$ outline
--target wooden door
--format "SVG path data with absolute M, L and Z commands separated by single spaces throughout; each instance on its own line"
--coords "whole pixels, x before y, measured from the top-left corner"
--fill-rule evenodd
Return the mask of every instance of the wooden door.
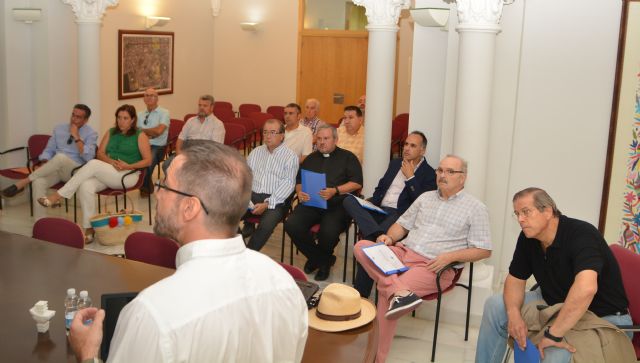
M 325 30 L 301 30 L 300 34 L 297 97 L 299 103 L 304 109 L 304 102 L 310 98 L 317 98 L 320 102 L 320 119 L 330 123 L 337 123 L 343 114 L 343 108 L 348 105 L 357 105 L 358 98 L 365 93 L 366 87 L 367 56 L 368 50 L 368 33 L 359 31 Z

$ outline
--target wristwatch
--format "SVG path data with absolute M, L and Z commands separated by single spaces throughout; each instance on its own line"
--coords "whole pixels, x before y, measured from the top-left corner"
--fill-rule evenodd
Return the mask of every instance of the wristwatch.
M 551 334 L 549 330 L 551 328 L 548 325 L 544 331 L 544 337 L 545 337 L 557 343 L 558 343 L 562 342 L 563 338 L 564 337 L 557 337 Z
M 340 195 L 340 192 L 337 186 L 335 187 L 334 187 L 336 191 L 336 195 Z

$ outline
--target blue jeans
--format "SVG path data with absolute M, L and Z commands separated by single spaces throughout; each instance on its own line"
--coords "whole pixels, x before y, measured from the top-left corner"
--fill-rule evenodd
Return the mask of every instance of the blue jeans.
M 151 151 L 152 161 L 150 165 L 147 170 L 143 184 L 142 189 L 148 192 L 153 192 L 154 189 L 152 183 L 152 174 L 155 168 L 159 163 L 162 157 L 164 156 L 165 146 L 159 146 L 151 145 Z
M 507 329 L 508 321 L 502 293 L 491 297 L 485 302 L 482 320 L 480 328 L 476 350 L 475 363 L 498 363 L 502 362 L 506 351 L 508 334 Z M 541 362 L 546 363 L 568 363 L 571 358 L 571 353 L 565 349 L 553 347 L 549 347 L 545 349 L 545 359 Z M 632 325 L 632 320 L 629 314 L 623 315 L 615 315 L 603 316 L 602 319 L 606 320 L 615 325 Z M 524 304 L 538 300 L 544 300 L 539 289 L 525 293 L 524 300 Z M 631 338 L 632 334 L 626 333 Z

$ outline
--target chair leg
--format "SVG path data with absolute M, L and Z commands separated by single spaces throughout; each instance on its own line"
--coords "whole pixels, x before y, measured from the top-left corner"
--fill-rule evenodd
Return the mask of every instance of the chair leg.
M 346 273 L 348 257 L 348 253 L 349 235 L 349 231 L 350 225 L 348 225 L 345 234 L 345 247 L 344 252 L 343 271 L 343 283 L 347 282 L 346 281 Z
M 151 208 L 151 195 L 149 195 L 147 199 L 148 199 L 148 211 L 149 221 L 149 225 L 152 225 Z
M 99 193 L 98 196 L 98 213 L 101 213 L 101 199 Z M 74 197 L 75 199 L 75 194 Z
M 29 184 L 29 196 L 30 210 L 30 214 L 32 218 L 34 215 L 33 197 L 33 190 L 31 186 L 31 184 Z
M 118 200 L 118 196 L 116 196 L 118 195 L 114 196 L 115 200 L 115 212 L 117 213 L 119 210 Z M 125 199 L 126 201 L 126 198 Z
M 65 199 L 65 213 L 68 213 L 69 211 L 68 199 L 66 197 Z
M 442 294 L 439 294 L 437 300 L 436 314 L 434 326 L 434 333 L 432 346 L 431 361 L 432 362 L 434 362 L 436 350 L 437 338 L 440 310 Z
M 465 329 L 465 341 L 468 341 L 469 326 L 470 316 L 470 312 L 471 296 L 472 292 L 473 272 L 473 262 L 470 262 L 469 273 L 468 291 L 467 302 L 466 320 Z
M 285 242 L 285 236 L 284 223 L 284 219 L 282 222 L 283 226 L 282 235 L 281 254 L 281 263 L 285 262 L 284 261 Z
M 77 223 L 77 204 L 76 195 L 74 192 L 73 199 L 74 217 L 74 223 Z M 98 206 L 100 210 L 99 204 L 98 202 Z

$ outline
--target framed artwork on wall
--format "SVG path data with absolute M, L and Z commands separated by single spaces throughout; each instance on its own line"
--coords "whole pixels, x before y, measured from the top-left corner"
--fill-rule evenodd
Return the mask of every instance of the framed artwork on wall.
M 142 97 L 145 89 L 152 87 L 156 89 L 159 94 L 173 94 L 174 32 L 161 32 L 126 30 L 118 30 L 118 99 L 124 99 Z
M 599 225 L 600 232 L 604 235 L 609 244 L 617 243 L 640 254 L 640 0 L 623 0 L 614 91 L 604 180 Z

